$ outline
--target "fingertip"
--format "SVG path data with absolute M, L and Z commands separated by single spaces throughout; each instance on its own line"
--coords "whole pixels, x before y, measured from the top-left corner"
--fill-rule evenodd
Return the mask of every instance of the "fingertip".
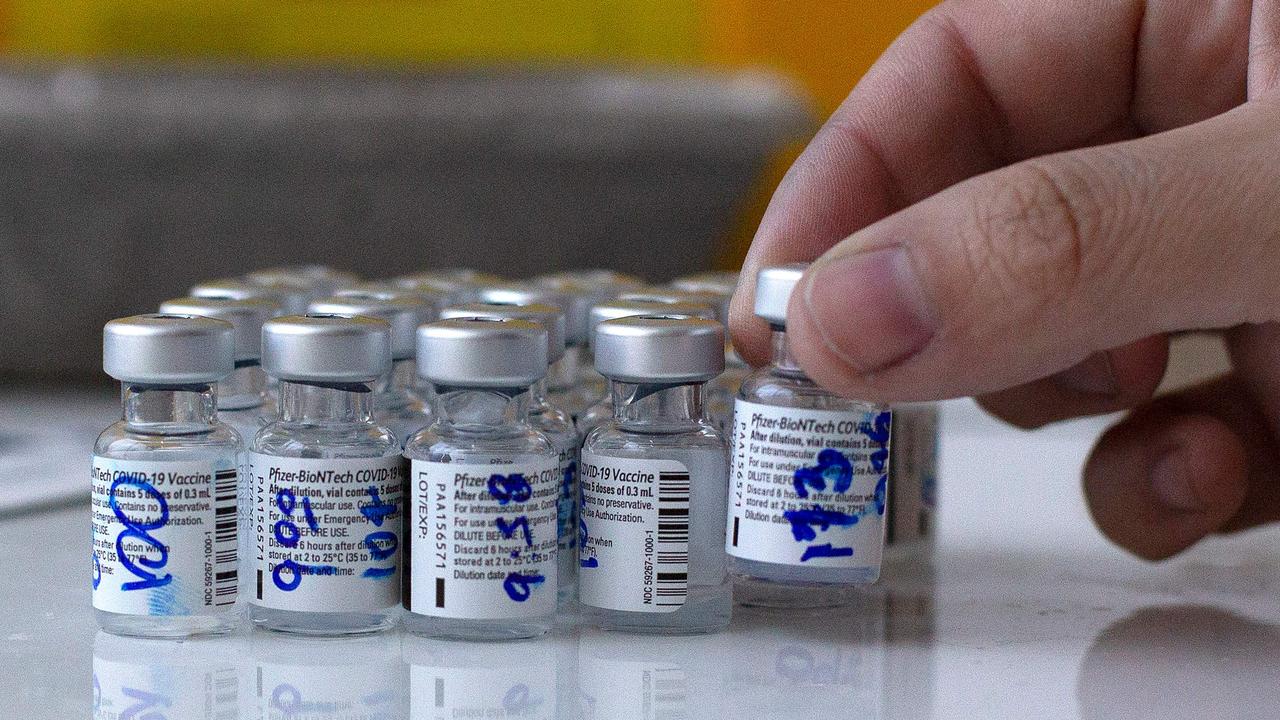
M 1239 509 L 1247 492 L 1248 464 L 1242 440 L 1222 421 L 1207 415 L 1176 415 L 1157 412 L 1139 412 L 1107 431 L 1099 441 L 1085 467 L 1084 484 L 1088 508 L 1101 531 L 1118 545 L 1147 560 L 1161 560 L 1177 554 L 1223 526 Z

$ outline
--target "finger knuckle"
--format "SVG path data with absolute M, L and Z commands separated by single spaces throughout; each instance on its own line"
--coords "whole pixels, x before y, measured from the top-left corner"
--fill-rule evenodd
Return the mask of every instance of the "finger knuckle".
M 973 195 L 962 234 L 979 282 L 991 283 L 1003 298 L 1015 304 L 1034 303 L 1033 310 L 1055 306 L 1078 287 L 1084 274 L 1089 239 L 1099 233 L 1100 213 L 1087 188 L 1090 183 L 1075 170 L 1064 165 L 1032 160 L 990 177 L 990 188 Z

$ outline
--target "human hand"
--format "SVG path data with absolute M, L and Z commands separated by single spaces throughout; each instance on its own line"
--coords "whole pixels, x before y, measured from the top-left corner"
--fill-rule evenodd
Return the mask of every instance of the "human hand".
M 881 402 L 977 395 L 986 409 L 1019 426 L 1034 427 L 1069 417 L 1134 408 L 1127 418 L 1103 436 L 1086 466 L 1084 482 L 1091 512 L 1105 534 L 1139 556 L 1157 560 L 1177 553 L 1210 533 L 1242 529 L 1280 518 L 1280 324 L 1280 221 L 1280 0 L 1119 0 L 1103 3 L 1080 0 L 950 0 L 933 9 L 893 44 L 811 142 L 774 195 L 748 256 L 732 315 L 735 346 L 753 364 L 767 360 L 767 327 L 750 315 L 755 273 L 761 266 L 816 259 L 789 305 L 788 332 L 794 353 L 814 380 L 842 395 Z M 1208 329 L 1224 332 L 1234 372 L 1193 389 L 1151 400 L 1166 366 L 1169 332 Z

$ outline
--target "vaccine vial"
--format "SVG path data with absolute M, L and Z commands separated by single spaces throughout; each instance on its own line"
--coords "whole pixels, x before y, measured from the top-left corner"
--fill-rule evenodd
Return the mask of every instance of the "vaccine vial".
M 619 295 L 619 299 L 669 303 L 678 302 L 699 303 L 712 307 L 715 312 L 715 319 L 727 325 L 732 292 L 724 292 L 718 288 L 703 287 L 696 290 L 682 290 L 674 288 L 644 288 Z M 735 396 L 743 376 L 740 369 L 729 363 L 730 349 L 726 343 L 726 372 L 707 385 L 705 402 L 707 415 L 719 430 L 727 435 L 731 424 Z
M 545 378 L 534 383 L 530 390 L 528 416 L 530 425 L 550 439 L 558 455 L 557 476 L 560 486 L 557 510 L 558 565 L 557 582 L 561 602 L 570 599 L 576 586 L 577 499 L 578 495 L 577 469 L 580 438 L 569 414 L 548 398 Z M 466 318 L 480 318 L 493 320 L 514 319 L 537 323 L 548 332 L 548 363 L 552 366 L 566 353 L 564 317 L 559 308 L 543 304 L 521 305 L 502 305 L 486 303 L 473 303 L 445 309 L 443 319 Z
M 598 399 L 607 393 L 607 383 L 595 370 L 590 348 L 590 308 L 596 304 L 614 299 L 622 292 L 643 286 L 644 282 L 638 277 L 606 269 L 578 269 L 545 274 L 534 278 L 532 282 L 569 296 L 574 306 L 567 311 L 568 345 L 565 364 L 575 368 L 572 390 L 562 395 L 553 395 L 557 402 L 570 413 L 575 422 Z
M 634 275 L 604 268 L 581 268 L 547 273 L 534 278 L 535 283 L 552 287 L 570 284 L 603 291 L 602 297 L 615 295 L 623 289 L 644 286 L 644 280 Z
M 412 273 L 395 278 L 391 282 L 400 288 L 412 290 L 429 290 L 435 292 L 444 292 L 450 296 L 448 304 L 459 304 L 481 300 L 479 292 L 484 287 L 504 284 L 507 281 L 496 275 L 467 268 L 442 268 Z
M 390 325 L 384 320 L 360 316 L 311 315 L 280 317 L 265 323 L 262 334 L 263 364 L 267 374 L 280 380 L 277 419 L 257 434 L 247 458 L 252 492 L 251 524 L 256 546 L 247 566 L 254 577 L 249 615 L 256 626 L 270 630 L 311 635 L 344 635 L 373 632 L 391 627 L 397 618 L 400 599 L 400 558 L 401 496 L 405 473 L 399 443 L 391 431 L 373 422 L 373 383 L 390 372 Z
M 591 306 L 604 299 L 608 290 L 560 276 L 550 276 L 536 279 L 532 283 L 550 292 L 545 295 L 536 292 L 528 297 L 542 296 L 536 301 L 543 304 L 558 304 L 565 317 L 565 333 L 566 347 L 562 357 L 549 368 L 548 383 L 548 396 L 552 402 L 566 411 L 574 421 L 600 394 L 602 385 L 598 383 L 592 388 L 591 378 L 599 378 L 591 363 L 587 341 L 589 330 L 589 314 Z
M 274 406 L 268 402 L 266 378 L 261 366 L 261 328 L 265 322 L 280 313 L 280 306 L 276 301 L 263 298 L 244 299 L 208 298 L 174 298 L 162 303 L 158 310 L 163 314 L 187 314 L 220 319 L 231 323 L 234 328 L 234 352 L 235 370 L 218 384 L 217 401 L 218 419 L 234 428 L 241 437 L 245 450 L 259 429 L 274 418 Z
M 719 310 L 719 319 L 727 325 L 729 314 L 729 305 L 738 285 L 739 273 L 724 271 L 708 271 L 680 277 L 673 279 L 670 284 L 672 288 L 689 293 L 711 294 L 723 299 Z M 727 415 L 731 419 L 733 402 L 736 397 L 742 382 L 750 372 L 750 368 L 737 353 L 730 340 L 726 346 L 726 370 L 716 381 L 727 390 L 730 405 Z M 718 409 L 712 406 L 708 411 L 714 418 L 718 413 Z
M 205 299 L 264 300 L 278 304 L 279 308 L 274 316 L 305 313 L 309 298 L 309 293 L 303 290 L 265 287 L 253 284 L 241 279 L 220 279 L 201 282 L 191 287 L 188 292 L 191 297 Z
M 726 441 L 706 420 L 703 405 L 704 386 L 723 370 L 724 327 L 715 321 L 686 317 L 638 316 L 602 322 L 595 331 L 596 368 L 610 380 L 615 418 L 593 430 L 584 442 L 581 457 L 581 479 L 579 600 L 586 622 L 607 629 L 653 633 L 698 633 L 719 631 L 729 624 L 732 600 L 724 544 L 727 462 Z
M 241 445 L 236 431 L 217 420 L 215 383 L 234 371 L 234 327 L 226 321 L 190 315 L 153 314 L 112 320 L 104 327 L 103 364 L 106 374 L 122 382 L 123 419 L 108 427 L 96 440 L 92 462 L 91 497 L 93 561 L 92 598 L 96 619 L 104 630 L 113 634 L 171 638 L 229 633 L 242 619 L 237 590 L 237 458 Z
M 387 375 L 378 379 L 373 386 L 374 422 L 392 430 L 401 445 L 415 432 L 430 424 L 430 407 L 419 395 L 417 386 L 415 333 L 418 326 L 434 319 L 434 307 L 415 294 L 364 290 L 342 290 L 342 294 L 312 302 L 308 311 L 313 314 L 356 315 L 381 319 L 389 323 L 391 330 L 391 370 Z
M 788 301 L 806 266 L 795 264 L 761 269 L 755 291 L 755 314 L 770 323 L 773 330 L 773 355 L 771 363 L 747 377 L 737 398 L 731 439 L 730 512 L 726 543 L 735 580 L 735 600 L 741 604 L 783 607 L 834 606 L 850 600 L 849 586 L 874 582 L 879 575 L 884 539 L 884 520 L 889 460 L 891 413 L 885 406 L 838 397 L 815 385 L 797 364 L 787 344 L 785 320 Z
M 939 422 L 938 403 L 921 402 L 900 404 L 893 407 L 893 416 L 890 459 L 890 473 L 886 500 L 885 563 L 906 563 L 923 558 L 933 547 L 937 491 L 937 469 Z
M 586 317 L 591 304 L 591 298 L 582 292 L 572 289 L 556 289 L 530 282 L 482 287 L 479 293 L 479 301 L 492 304 L 517 305 L 541 304 L 557 307 L 565 317 L 567 351 L 548 368 L 545 382 L 548 397 L 563 409 L 573 405 L 576 412 L 581 412 L 588 403 L 579 381 L 582 355 L 578 348 L 585 340 Z
M 419 372 L 435 386 L 433 424 L 413 436 L 404 451 L 411 464 L 408 509 L 410 563 L 405 629 L 430 637 L 480 640 L 505 640 L 539 636 L 550 630 L 557 605 L 557 507 L 560 490 L 559 455 L 549 439 L 529 424 L 530 387 L 546 376 L 548 333 L 540 324 L 523 320 L 445 319 L 418 328 Z
M 589 312 L 589 331 L 588 336 L 591 340 L 591 350 L 594 354 L 595 329 L 603 322 L 620 318 L 644 315 L 660 315 L 714 319 L 716 311 L 710 306 L 702 303 L 670 302 L 651 300 L 623 300 L 615 299 L 596 303 Z M 580 434 L 584 438 L 596 427 L 614 417 L 613 397 L 603 376 L 596 372 L 596 376 L 606 383 L 598 396 L 578 418 L 577 423 Z
M 319 264 L 283 266 L 262 269 L 246 273 L 245 278 L 248 282 L 266 287 L 293 287 L 306 289 L 313 299 L 327 296 L 339 287 L 360 282 L 360 277 L 354 273 L 338 270 Z

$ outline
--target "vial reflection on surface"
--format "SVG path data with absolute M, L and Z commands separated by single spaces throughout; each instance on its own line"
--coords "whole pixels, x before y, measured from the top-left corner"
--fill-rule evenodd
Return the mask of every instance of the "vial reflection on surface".
M 729 655 L 730 669 L 725 691 L 726 717 L 853 717 L 872 719 L 886 716 L 884 696 L 886 674 L 885 616 L 880 598 L 870 593 L 855 593 L 851 602 L 836 615 L 828 611 L 785 611 L 741 607 L 735 620 L 742 629 L 734 634 L 737 651 Z
M 402 640 L 402 657 L 407 666 L 411 715 L 414 720 L 443 720 L 457 718 L 548 720 L 560 717 L 557 695 L 558 673 L 554 645 L 549 642 L 531 642 L 516 644 L 482 643 L 435 640 L 406 634 Z
M 584 720 L 625 720 L 662 718 L 770 717 L 766 715 L 727 715 L 721 699 L 724 681 L 723 660 L 737 652 L 734 638 L 728 634 L 677 637 L 627 635 L 598 630 L 583 630 L 579 642 L 578 661 L 579 716 Z
M 264 720 L 401 720 L 407 717 L 403 671 L 400 664 L 397 641 L 394 637 L 372 637 L 341 639 L 312 639 L 257 633 L 252 638 L 252 673 L 249 679 L 255 713 L 248 716 Z
M 177 643 L 119 636 L 98 631 L 93 645 L 92 720 L 124 720 L 128 718 L 151 720 L 238 720 L 241 692 L 236 662 L 238 643 L 231 639 L 215 639 Z

